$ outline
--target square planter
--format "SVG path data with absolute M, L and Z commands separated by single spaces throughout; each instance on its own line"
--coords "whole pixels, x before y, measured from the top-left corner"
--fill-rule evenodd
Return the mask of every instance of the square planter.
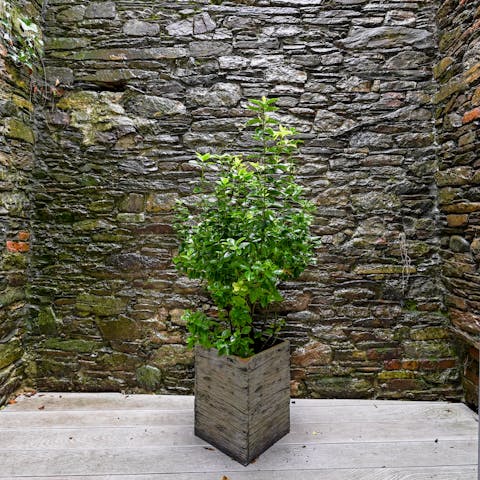
M 247 465 L 278 440 L 290 431 L 290 346 L 288 340 L 282 342 L 262 352 L 245 359 L 235 356 L 219 356 L 217 350 L 197 346 L 195 352 L 195 435 L 205 440 L 243 465 Z

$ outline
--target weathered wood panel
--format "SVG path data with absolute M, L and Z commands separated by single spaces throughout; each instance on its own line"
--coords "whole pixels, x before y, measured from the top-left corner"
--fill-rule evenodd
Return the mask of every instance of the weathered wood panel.
M 9 405 L 9 411 L 32 410 L 41 407 L 51 410 L 140 410 L 148 409 L 165 410 L 179 410 L 192 409 L 194 404 L 194 397 L 182 395 L 168 395 L 138 394 L 132 395 L 112 392 L 102 393 L 88 393 L 42 392 L 30 397 L 23 395 L 17 397 L 16 403 Z
M 187 473 L 174 475 L 168 474 L 130 475 L 107 475 L 103 476 L 89 475 L 81 477 L 90 480 L 208 480 L 219 480 L 224 476 L 231 480 L 342 480 L 464 480 L 477 480 L 476 467 L 426 467 L 416 468 L 412 467 L 404 469 L 392 469 L 388 468 L 359 470 L 355 469 L 348 469 L 336 470 L 332 469 L 287 471 L 263 472 L 259 471 L 253 472 L 235 472 L 225 471 L 220 474 L 216 473 Z M 75 480 L 70 476 L 56 476 L 54 477 L 30 477 L 31 479 L 38 478 L 45 480 Z
M 182 395 L 126 394 L 111 392 L 102 393 L 84 392 L 42 392 L 32 396 L 19 395 L 14 404 L 8 405 L 8 412 L 15 410 L 34 410 L 41 405 L 49 410 L 113 410 L 165 409 L 169 410 L 194 408 L 194 397 Z M 332 407 L 337 408 L 344 407 L 365 407 L 376 408 L 380 405 L 383 406 L 392 405 L 398 408 L 451 406 L 452 402 L 438 401 L 411 401 L 385 400 L 347 399 L 303 399 L 297 398 L 290 401 L 293 408 L 305 406 L 309 408 Z M 463 404 L 455 404 L 455 408 L 461 407 L 471 411 L 475 415 L 473 411 Z
M 283 342 L 248 359 L 231 356 L 219 356 L 215 350 L 207 350 L 200 347 L 196 349 L 195 371 L 195 434 L 212 444 L 241 463 L 246 465 L 274 443 L 288 433 L 290 427 L 289 366 L 289 342 Z
M 460 421 L 475 421 L 475 413 L 462 404 L 449 404 L 441 401 L 438 405 L 427 402 L 426 404 L 405 402 L 392 403 L 380 401 L 368 401 L 363 405 L 342 405 L 324 404 L 323 401 L 309 400 L 313 406 L 304 403 L 299 405 L 292 404 L 290 414 L 292 423 L 299 425 L 307 423 L 332 424 L 332 418 L 336 419 L 334 424 L 347 423 L 357 423 L 372 424 L 370 428 L 375 428 L 375 424 L 391 424 L 414 423 L 427 425 L 438 422 L 453 423 Z M 170 410 L 164 409 L 157 410 L 152 408 L 137 410 L 117 409 L 107 410 L 88 410 L 82 409 L 70 411 L 66 408 L 49 410 L 49 404 L 36 403 L 32 411 L 19 411 L 10 407 L 0 412 L 0 428 L 15 428 L 27 425 L 32 428 L 49 427 L 52 423 L 65 424 L 77 427 L 124 427 L 145 425 L 146 417 L 150 426 L 177 425 L 193 425 L 193 401 L 192 408 L 183 410 L 175 409 Z M 68 403 L 68 393 L 64 401 Z
M 89 448 L 93 445 L 100 445 L 104 448 L 142 448 L 154 446 L 184 446 L 207 445 L 207 443 L 194 435 L 192 425 L 177 425 L 151 426 L 146 419 L 145 425 L 132 427 L 73 427 L 69 424 L 60 424 L 56 422 L 51 427 L 33 428 L 26 424 L 16 428 L 0 428 L 0 444 L 2 448 L 11 450 L 64 449 Z M 352 443 L 410 441 L 414 431 L 416 441 L 453 440 L 472 440 L 477 434 L 477 424 L 472 421 L 446 422 L 437 421 L 428 424 L 408 423 L 378 423 L 373 427 L 369 423 L 292 424 L 290 433 L 278 441 L 279 444 Z
M 22 479 L 69 480 L 81 478 L 92 480 L 220 480 L 225 476 L 231 480 L 476 480 L 477 421 L 474 412 L 460 404 L 421 402 L 304 400 L 291 402 L 292 431 L 247 468 L 241 466 L 193 435 L 193 398 L 134 396 L 129 399 L 114 395 L 93 394 L 91 407 L 83 394 L 40 394 L 0 411 L 0 478 L 12 480 L 23 475 Z M 128 400 L 139 409 L 131 411 L 124 408 Z M 191 409 L 175 408 L 185 406 L 190 401 Z M 321 418 L 321 422 L 312 423 L 311 418 Z M 157 399 L 159 411 L 152 410 Z M 108 405 L 118 409 L 109 412 Z M 147 408 L 141 409 L 143 399 Z M 69 412 L 69 405 L 76 410 Z
M 9 478 L 48 475 L 72 475 L 138 474 L 203 472 L 220 474 L 224 471 L 271 471 L 274 479 L 276 471 L 286 471 L 353 468 L 363 469 L 440 466 L 472 466 L 476 460 L 477 441 L 471 441 L 404 442 L 357 444 L 316 444 L 304 445 L 300 444 L 274 445 L 263 454 L 255 463 L 245 467 L 234 461 L 216 449 L 209 450 L 202 446 L 182 447 L 152 447 L 139 449 L 127 448 L 106 449 L 93 445 L 90 449 L 62 450 L 1 450 L 0 455 L 1 474 Z

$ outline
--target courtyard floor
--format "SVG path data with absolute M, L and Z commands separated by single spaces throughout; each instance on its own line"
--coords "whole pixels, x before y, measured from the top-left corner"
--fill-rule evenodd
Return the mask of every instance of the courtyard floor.
M 193 397 L 179 396 L 125 395 L 114 393 L 38 393 L 30 397 L 22 396 L 0 412 L 0 479 L 17 479 L 159 480 L 477 480 L 477 415 L 464 405 L 441 402 L 419 402 L 352 400 L 291 400 L 291 433 L 245 468 L 193 435 Z

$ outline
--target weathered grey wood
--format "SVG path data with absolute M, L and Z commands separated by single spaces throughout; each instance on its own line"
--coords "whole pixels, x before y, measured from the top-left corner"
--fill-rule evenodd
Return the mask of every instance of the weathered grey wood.
M 350 399 L 323 399 L 301 398 L 292 398 L 292 404 L 299 406 L 314 406 L 318 407 L 323 406 L 363 406 L 379 404 L 386 405 L 396 405 L 400 404 L 408 406 L 417 405 L 451 405 L 453 402 L 441 401 L 433 401 L 391 400 Z
M 55 423 L 63 425 L 99 428 L 100 427 L 123 426 L 143 426 L 147 424 L 156 426 L 167 425 L 193 425 L 193 410 L 164 410 L 160 411 L 150 410 L 139 410 L 129 411 L 125 410 L 99 411 L 95 410 L 87 411 L 49 411 L 45 409 L 34 412 L 29 411 L 21 412 L 0 411 L 0 428 L 14 428 L 29 425 L 30 428 L 37 428 L 48 427 Z
M 312 407 L 291 405 L 291 421 L 296 424 L 311 423 L 331 424 L 335 418 L 335 424 L 344 423 L 364 423 L 368 424 L 389 423 L 393 424 L 409 422 L 418 424 L 442 421 L 442 422 L 475 421 L 475 413 L 462 404 L 452 404 L 440 403 L 436 406 L 429 403 L 425 405 L 406 402 L 397 402 L 397 404 L 384 404 L 380 401 L 362 406 L 318 406 L 317 400 L 311 400 Z M 76 410 L 58 409 L 50 410 L 47 404 L 44 409 L 40 410 L 36 407 L 31 411 L 18 411 L 10 407 L 0 411 L 0 428 L 10 428 L 21 427 L 26 424 L 33 428 L 49 426 L 54 422 L 71 426 L 96 427 L 127 426 L 143 426 L 147 420 L 149 425 L 155 426 L 170 425 L 193 425 L 193 408 L 182 410 L 154 410 L 150 409 L 136 410 L 87 410 Z M 68 396 L 64 401 L 68 403 Z
M 197 347 L 195 353 L 195 434 L 241 463 L 246 465 L 289 432 L 290 426 L 289 366 L 290 356 L 289 342 L 283 342 L 248 359 L 232 356 L 219 356 L 216 350 Z
M 362 444 L 340 444 L 274 445 L 258 458 L 254 464 L 244 467 L 216 449 L 209 450 L 202 446 L 188 447 L 166 447 L 135 449 L 130 448 L 104 449 L 96 445 L 89 449 L 63 450 L 0 450 L 0 465 L 2 465 L 2 475 L 13 478 L 20 476 L 48 475 L 133 474 L 204 472 L 209 473 L 268 470 L 273 471 L 311 469 L 333 469 L 350 468 L 354 465 L 359 469 L 414 467 L 443 466 L 472 466 L 476 461 L 477 442 L 473 441 L 463 441 L 370 443 L 367 448 Z
M 356 469 L 340 470 L 300 470 L 285 472 L 257 472 L 224 472 L 219 475 L 213 474 L 207 476 L 203 473 L 183 473 L 173 476 L 169 473 L 161 473 L 146 475 L 89 475 L 81 477 L 90 480 L 172 480 L 172 477 L 176 480 L 221 480 L 223 476 L 231 480 L 353 480 L 473 480 L 477 480 L 476 467 L 422 467 L 418 468 L 395 469 L 387 468 L 360 470 Z M 29 477 L 30 479 L 39 478 L 43 480 L 74 480 L 69 476 L 57 476 L 55 477 Z
M 183 410 L 193 408 L 194 402 L 194 396 L 137 394 L 133 395 L 127 395 L 119 393 L 69 393 L 43 392 L 30 397 L 21 394 L 16 400 L 16 403 L 9 405 L 9 411 L 34 410 L 39 407 L 43 407 L 49 410 L 136 410 L 152 409 L 159 410 Z
M 81 476 L 89 480 L 210 480 L 221 480 L 223 476 L 233 480 L 476 480 L 476 467 L 428 467 L 393 469 L 388 468 L 359 470 L 355 469 L 349 469 L 335 470 L 331 469 L 313 470 L 250 472 L 233 472 L 227 471 L 220 473 L 187 473 L 174 475 L 168 474 L 130 475 Z M 54 477 L 29 477 L 30 479 L 41 478 L 45 480 L 75 480 L 70 476 L 56 476 Z
M 418 422 L 426 421 L 443 420 L 463 418 L 473 420 L 475 414 L 464 405 L 458 404 L 447 404 L 443 403 L 438 406 L 430 404 L 423 406 L 421 404 L 411 405 L 407 402 L 398 402 L 394 409 L 395 414 L 392 414 L 392 404 L 383 404 L 380 400 L 374 404 L 362 406 L 329 406 L 328 408 L 318 407 L 313 404 L 312 407 L 302 406 L 297 406 L 291 409 L 292 421 L 299 423 L 308 422 L 329 423 L 331 418 L 335 418 L 337 422 L 363 422 L 368 423 L 387 422 L 398 423 L 407 421 Z
M 100 445 L 104 448 L 142 448 L 154 446 L 184 446 L 207 445 L 207 443 L 194 435 L 191 425 L 167 425 L 153 428 L 146 421 L 144 426 L 130 427 L 107 427 L 73 428 L 68 424 L 60 425 L 56 422 L 54 427 L 33 429 L 27 425 L 16 428 L 0 428 L 0 444 L 4 449 L 17 450 L 89 448 L 93 445 Z M 377 423 L 374 429 L 369 423 L 311 424 L 292 425 L 291 432 L 279 440 L 278 444 L 360 443 L 406 441 L 411 440 L 414 431 L 416 441 L 473 440 L 476 434 L 476 423 L 469 421 L 450 423 L 436 421 L 430 424 L 400 423 Z
M 292 431 L 246 468 L 241 466 L 193 435 L 193 399 L 185 398 L 192 408 L 179 410 L 175 408 L 176 399 L 172 397 L 172 409 L 168 410 L 168 397 L 159 397 L 159 411 L 152 409 L 155 396 L 134 397 L 136 410 L 125 409 L 125 399 L 108 393 L 102 401 L 102 394 L 93 394 L 93 407 L 89 406 L 83 393 L 80 404 L 78 394 L 62 394 L 62 399 L 53 399 L 53 404 L 38 396 L 22 401 L 21 410 L 16 403 L 0 411 L 0 479 L 15 479 L 72 480 L 80 478 L 94 480 L 221 480 L 224 475 L 232 480 L 476 480 L 477 415 L 462 404 L 424 402 L 301 400 L 291 404 L 292 418 Z M 107 404 L 112 401 L 119 408 L 109 412 Z M 146 398 L 148 406 L 145 410 L 137 401 Z M 322 422 L 308 423 L 311 418 L 321 418 Z M 69 401 L 76 411 L 69 411 Z M 357 418 L 356 423 L 348 420 L 353 417 Z
M 194 396 L 172 395 L 162 395 L 142 394 L 128 395 L 110 392 L 104 393 L 43 392 L 32 396 L 19 395 L 15 404 L 9 405 L 9 411 L 15 410 L 34 410 L 42 405 L 50 410 L 119 410 L 124 409 L 128 410 L 159 409 L 165 409 L 169 410 L 194 408 Z M 417 406 L 425 407 L 429 405 L 438 406 L 451 406 L 451 402 L 433 401 L 410 401 L 384 400 L 344 399 L 297 399 L 291 401 L 292 407 L 304 406 L 313 407 L 341 407 L 345 406 L 356 407 L 374 407 L 380 405 L 401 405 L 406 408 Z M 463 404 L 462 407 L 471 411 L 473 416 L 475 413 Z

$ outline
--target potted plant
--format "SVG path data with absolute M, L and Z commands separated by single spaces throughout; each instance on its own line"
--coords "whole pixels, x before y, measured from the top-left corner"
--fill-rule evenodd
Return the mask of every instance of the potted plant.
M 189 334 L 187 344 L 195 349 L 195 434 L 246 465 L 289 431 L 289 342 L 278 340 L 277 335 L 283 324 L 271 308 L 283 300 L 279 287 L 282 281 L 297 278 L 313 260 L 316 241 L 310 232 L 315 206 L 304 198 L 304 188 L 295 181 L 295 165 L 293 157 L 298 147 L 295 129 L 282 126 L 270 113 L 277 111 L 276 100 L 264 98 L 250 101 L 247 107 L 254 115 L 245 125 L 253 128 L 254 149 L 247 154 L 196 154 L 202 166 L 202 177 L 196 190 L 200 199 L 193 203 L 179 203 L 177 229 L 181 243 L 174 261 L 178 270 L 193 279 L 200 279 L 215 305 L 213 312 L 187 311 L 184 316 Z

